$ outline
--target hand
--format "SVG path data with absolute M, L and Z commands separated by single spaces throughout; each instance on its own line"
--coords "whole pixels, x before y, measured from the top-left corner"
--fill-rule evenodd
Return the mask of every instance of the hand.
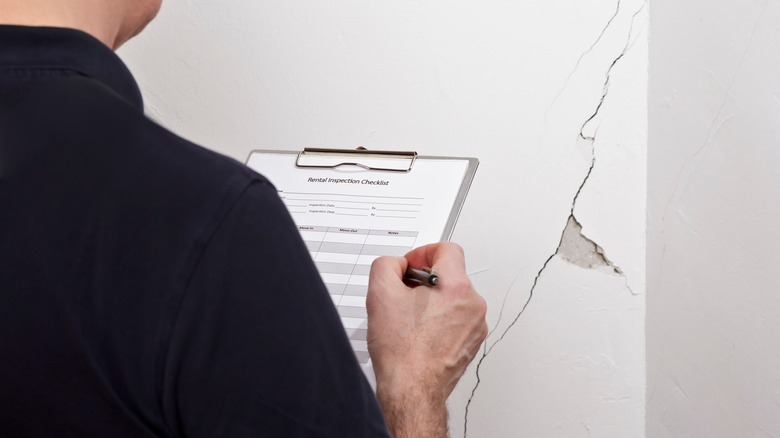
M 459 246 L 448 243 L 440 243 L 419 248 L 402 257 L 380 257 L 372 264 L 366 305 L 368 313 L 368 345 L 377 379 L 377 395 L 394 436 L 446 436 L 446 411 L 445 402 L 468 365 L 475 356 L 488 331 L 485 319 L 486 307 L 484 299 L 477 294 L 466 274 L 463 251 Z M 408 265 L 419 268 L 430 267 L 440 276 L 440 283 L 434 287 L 421 286 L 409 289 L 401 280 Z

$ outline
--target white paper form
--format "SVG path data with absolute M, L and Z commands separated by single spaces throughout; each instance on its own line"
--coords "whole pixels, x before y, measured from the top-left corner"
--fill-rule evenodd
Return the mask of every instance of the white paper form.
M 361 363 L 371 367 L 366 341 L 367 326 L 365 303 L 369 271 L 372 261 L 382 255 L 402 256 L 415 247 L 448 239 L 452 225 L 462 205 L 463 186 L 467 191 L 475 166 L 468 178 L 470 159 L 422 158 L 416 160 L 410 172 L 364 170 L 354 166 L 325 169 L 296 167 L 296 153 L 257 151 L 250 155 L 248 166 L 266 177 L 274 184 L 297 226 L 337 309 L 356 355 Z

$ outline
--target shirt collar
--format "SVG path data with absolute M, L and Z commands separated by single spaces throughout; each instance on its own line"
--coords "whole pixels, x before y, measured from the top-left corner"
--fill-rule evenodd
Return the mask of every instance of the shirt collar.
M 143 100 L 138 86 L 129 70 L 116 54 L 100 41 L 88 34 L 78 30 L 61 28 L 14 26 L 0 25 L 0 70 L 17 69 L 61 69 L 70 70 L 102 82 L 138 109 L 143 110 Z

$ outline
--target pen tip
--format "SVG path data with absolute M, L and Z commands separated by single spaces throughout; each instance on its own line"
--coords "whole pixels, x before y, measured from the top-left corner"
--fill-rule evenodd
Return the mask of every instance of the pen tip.
M 429 279 L 429 283 L 434 286 L 438 284 L 439 282 L 439 277 L 435 275 L 431 275 Z

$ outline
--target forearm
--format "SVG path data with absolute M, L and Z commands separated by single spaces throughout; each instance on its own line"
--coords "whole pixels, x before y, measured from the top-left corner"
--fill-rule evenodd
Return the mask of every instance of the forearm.
M 455 245 L 440 243 L 419 248 L 402 258 L 382 257 L 373 262 L 366 303 L 368 315 L 368 330 L 367 341 L 377 379 L 377 395 L 390 431 L 395 438 L 429 437 L 442 438 L 447 437 L 447 419 L 446 400 L 469 364 L 474 358 L 488 331 L 485 319 L 486 303 L 476 292 L 466 274 L 463 251 Z M 408 266 L 427 266 L 441 273 L 440 283 L 434 287 L 423 286 L 411 289 L 401 281 Z
M 447 434 L 447 417 L 446 400 L 419 388 L 414 388 L 404 391 L 386 389 L 379 386 L 377 390 L 377 396 L 390 432 L 394 438 L 445 438 Z

